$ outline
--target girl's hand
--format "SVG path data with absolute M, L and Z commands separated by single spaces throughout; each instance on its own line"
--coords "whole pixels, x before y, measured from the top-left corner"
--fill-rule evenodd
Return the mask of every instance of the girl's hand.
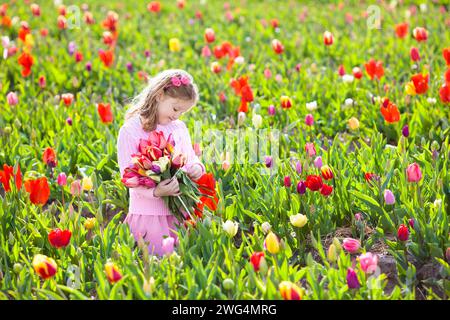
M 174 177 L 170 178 L 172 179 L 167 179 L 162 181 L 155 187 L 154 192 L 154 197 L 171 196 L 178 196 L 182 194 L 179 190 L 179 185 L 178 180 Z
M 192 180 L 198 180 L 202 175 L 202 170 L 200 166 L 201 165 L 192 165 L 187 172 L 188 177 Z

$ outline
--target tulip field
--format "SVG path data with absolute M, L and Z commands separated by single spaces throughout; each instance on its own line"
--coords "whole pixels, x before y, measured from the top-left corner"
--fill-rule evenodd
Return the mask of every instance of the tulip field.
M 304 1 L 246 0 L 229 2 L 204 0 L 128 1 L 0 1 L 0 202 L 0 300 L 132 299 L 251 300 L 448 300 L 450 295 L 450 165 L 450 7 L 447 1 Z M 129 191 L 122 181 L 117 160 L 117 137 L 132 98 L 138 94 L 154 74 L 169 68 L 189 71 L 200 91 L 199 103 L 181 117 L 189 130 L 194 150 L 215 183 L 216 207 L 177 227 L 178 241 L 166 244 L 164 256 L 150 255 L 145 242 L 134 238 L 124 220 L 128 213 Z

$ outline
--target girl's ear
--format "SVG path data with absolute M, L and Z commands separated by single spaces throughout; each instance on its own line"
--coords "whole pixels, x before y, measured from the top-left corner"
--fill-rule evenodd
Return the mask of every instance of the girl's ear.
M 161 92 L 157 94 L 156 99 L 159 103 L 160 102 L 162 98 L 163 94 L 163 92 Z

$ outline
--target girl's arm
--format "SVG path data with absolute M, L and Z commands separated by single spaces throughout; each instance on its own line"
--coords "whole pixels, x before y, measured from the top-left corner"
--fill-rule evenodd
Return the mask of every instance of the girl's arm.
M 117 143 L 117 147 L 118 163 L 120 171 L 120 175 L 122 179 L 125 170 L 128 166 L 132 165 L 131 158 L 132 160 L 132 154 L 138 153 L 138 140 L 131 135 L 125 127 L 121 127 L 119 131 Z M 129 188 L 134 190 L 132 192 L 142 198 L 158 198 L 153 193 L 155 188 L 148 188 L 141 186 L 133 188 Z
M 181 123 L 184 133 L 182 136 L 181 140 L 182 148 L 183 153 L 185 153 L 187 157 L 187 163 L 184 167 L 183 169 L 184 171 L 188 171 L 192 166 L 197 165 L 202 169 L 202 174 L 206 173 L 206 171 L 205 167 L 198 158 L 193 149 L 191 140 L 188 129 L 187 128 L 183 121 L 179 122 Z

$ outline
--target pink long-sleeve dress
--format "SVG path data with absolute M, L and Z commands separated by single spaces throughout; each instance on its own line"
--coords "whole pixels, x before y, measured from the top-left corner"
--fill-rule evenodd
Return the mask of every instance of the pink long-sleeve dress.
M 176 243 L 178 239 L 175 230 L 177 220 L 171 213 L 162 198 L 154 196 L 153 192 L 155 188 L 137 187 L 129 189 L 129 209 L 125 221 L 129 226 L 132 233 L 136 241 L 141 237 L 149 243 L 148 248 L 150 254 L 154 254 L 163 255 L 165 251 L 162 245 L 163 236 L 170 236 L 174 238 Z M 132 155 L 138 152 L 138 146 L 140 139 L 148 139 L 149 133 L 143 130 L 139 114 L 137 114 L 127 120 L 122 126 L 119 131 L 117 145 L 118 162 L 122 178 L 125 168 L 131 165 Z M 187 170 L 194 165 L 199 165 L 205 174 L 205 168 L 194 152 L 188 130 L 184 122 L 177 120 L 165 125 L 157 125 L 156 131 L 162 131 L 166 138 L 172 133 L 175 143 L 175 149 L 184 153 L 187 157 L 187 163 L 183 170 Z

